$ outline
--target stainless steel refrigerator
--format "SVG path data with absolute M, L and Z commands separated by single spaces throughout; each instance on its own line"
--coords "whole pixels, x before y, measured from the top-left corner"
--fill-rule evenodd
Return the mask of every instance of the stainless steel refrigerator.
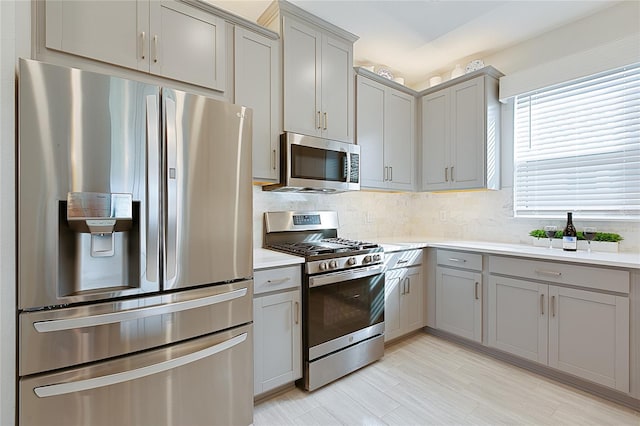
M 251 110 L 202 96 L 128 80 L 29 60 L 20 60 L 19 85 L 18 195 L 18 420 L 20 425 L 245 425 L 253 422 L 252 253 Z

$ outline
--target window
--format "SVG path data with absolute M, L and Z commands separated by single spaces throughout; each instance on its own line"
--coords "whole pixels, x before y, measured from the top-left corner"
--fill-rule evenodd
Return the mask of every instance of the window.
M 630 66 L 518 96 L 515 103 L 514 190 L 514 210 L 517 217 L 564 217 L 569 210 L 581 219 L 605 219 L 640 220 L 640 63 Z

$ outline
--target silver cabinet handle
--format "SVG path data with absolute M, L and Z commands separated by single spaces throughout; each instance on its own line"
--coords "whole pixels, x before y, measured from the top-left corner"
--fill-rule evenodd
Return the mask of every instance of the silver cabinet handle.
M 478 293 L 479 286 L 479 282 L 475 282 L 475 299 L 478 300 L 479 300 L 479 291 Z
M 145 59 L 145 44 L 146 34 L 143 30 L 140 35 L 141 43 L 141 59 Z
M 407 286 L 407 294 L 410 294 L 411 290 L 410 286 L 411 282 L 410 277 L 408 277 L 406 278 Z
M 450 172 L 450 178 L 453 183 L 454 179 L 454 166 L 451 166 L 450 169 L 451 169 Z
M 545 275 L 557 277 L 560 277 L 562 274 L 563 273 L 549 270 L 535 270 L 535 273 L 541 275 Z
M 407 294 L 406 293 L 406 279 L 404 279 L 401 281 L 402 285 L 401 283 L 402 288 L 401 295 Z
M 393 170 L 392 166 L 389 167 L 390 171 L 390 176 L 389 181 L 393 181 Z
M 552 317 L 555 317 L 555 296 L 552 296 L 551 299 L 551 307 Z
M 328 113 L 326 112 L 324 112 L 324 124 L 323 129 L 326 130 L 327 130 L 328 124 Z
M 402 264 L 407 263 L 410 261 L 407 259 L 401 259 L 397 261 L 397 264 Z
M 299 302 L 296 301 L 295 304 L 295 324 L 299 324 Z
M 70 330 L 86 327 L 91 327 L 139 319 L 189 310 L 212 305 L 237 299 L 246 296 L 248 291 L 246 287 L 232 291 L 196 299 L 170 303 L 142 308 L 75 318 L 34 322 L 33 326 L 40 333 Z
M 172 288 L 177 275 L 177 256 L 179 236 L 178 223 L 177 203 L 179 186 L 177 180 L 177 144 L 178 144 L 176 132 L 176 102 L 167 96 L 163 96 L 164 110 L 164 127 L 166 146 L 167 175 L 166 178 L 167 209 L 166 226 L 166 271 L 165 282 L 168 288 Z
M 388 179 L 388 166 L 385 166 L 384 168 L 383 177 L 383 181 L 387 181 Z
M 275 285 L 284 283 L 291 280 L 291 278 L 289 277 L 285 277 L 283 278 L 272 280 L 267 280 L 267 283 Z
M 159 119 L 159 95 L 151 95 L 146 97 L 146 138 L 148 154 L 148 159 L 146 183 L 147 187 L 146 214 L 146 266 L 147 280 L 151 282 L 157 282 L 159 278 L 157 274 L 159 270 L 159 236 L 160 228 L 159 224 L 160 218 L 160 199 L 159 195 L 160 191 L 160 139 L 157 126 Z
M 321 129 L 321 111 L 317 111 L 316 121 L 316 125 L 317 129 Z
M 541 294 L 540 297 L 540 301 L 541 315 L 544 315 L 544 294 Z
M 460 262 L 465 263 L 466 261 L 466 259 L 450 258 L 448 258 L 449 261 L 454 262 Z
M 155 34 L 153 38 L 154 44 L 154 63 L 157 63 L 158 61 L 158 36 L 156 35 Z
M 450 181 L 448 179 L 448 167 L 446 167 L 445 170 L 445 182 L 446 182 Z
M 247 333 L 243 333 L 226 341 L 193 353 L 174 359 L 131 370 L 94 378 L 65 383 L 55 384 L 33 388 L 38 397 L 43 398 L 99 388 L 134 380 L 144 377 L 160 373 L 186 365 L 229 349 L 243 342 L 247 339 Z
M 275 170 L 276 170 L 276 149 L 273 149 L 272 152 L 272 169 Z

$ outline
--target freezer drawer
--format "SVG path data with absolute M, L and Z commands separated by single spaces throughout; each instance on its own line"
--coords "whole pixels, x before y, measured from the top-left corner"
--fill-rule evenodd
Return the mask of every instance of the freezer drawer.
M 19 343 L 19 375 L 23 376 L 92 362 L 173 343 L 251 322 L 252 316 L 253 281 L 248 280 L 229 284 L 224 284 L 174 293 L 64 309 L 21 313 L 19 319 L 20 328 Z
M 48 375 L 21 379 L 19 383 L 19 422 L 21 426 L 42 425 L 106 425 L 154 425 L 247 425 L 253 422 L 253 402 L 252 325 L 247 325 L 164 348 L 110 361 Z

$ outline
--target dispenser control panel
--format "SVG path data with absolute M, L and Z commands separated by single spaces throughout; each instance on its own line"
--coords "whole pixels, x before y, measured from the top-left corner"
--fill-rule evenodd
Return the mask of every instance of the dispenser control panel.
M 76 232 L 105 233 L 110 233 L 120 231 L 126 231 L 131 227 L 133 215 L 133 207 L 132 194 L 124 193 L 71 192 L 67 194 L 67 219 L 71 228 Z

